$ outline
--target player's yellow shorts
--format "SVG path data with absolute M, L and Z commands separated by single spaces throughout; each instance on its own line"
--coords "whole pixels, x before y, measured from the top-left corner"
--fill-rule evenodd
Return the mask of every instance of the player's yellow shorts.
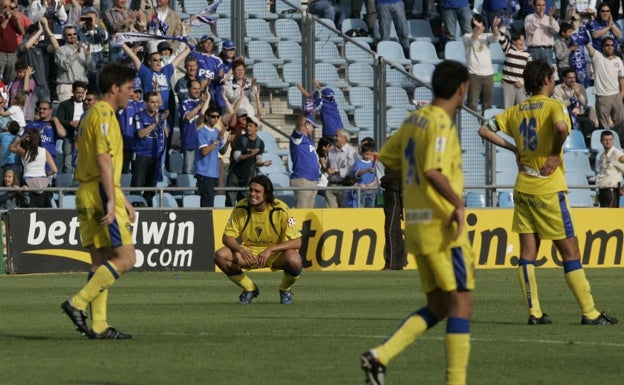
M 474 252 L 470 246 L 467 244 L 446 250 L 426 255 L 416 255 L 416 260 L 421 280 L 421 287 L 423 292 L 428 293 L 439 287 L 443 292 L 450 292 L 455 290 L 462 291 L 473 290 L 475 286 L 474 267 Z
M 514 191 L 513 197 L 515 206 L 512 227 L 512 231 L 517 233 L 526 234 L 536 233 L 541 239 L 556 240 L 571 238 L 575 236 L 573 225 L 566 193 L 562 191 L 555 193 L 535 195 Z
M 269 257 L 266 262 L 265 267 L 271 268 L 271 270 L 276 270 L 272 268 L 273 263 L 277 260 L 277 258 L 281 256 L 283 252 L 273 252 Z M 248 249 L 251 250 L 254 256 L 256 256 L 260 253 L 266 249 L 266 247 L 256 247 L 244 246 Z M 252 266 L 247 270 L 253 270 L 259 268 L 256 266 Z
M 115 221 L 107 227 L 101 225 L 100 220 L 105 214 L 107 200 L 101 184 L 98 182 L 90 182 L 88 183 L 81 183 L 77 191 L 76 202 L 80 232 L 83 247 L 93 247 L 97 248 L 108 247 L 115 248 L 124 245 L 132 245 L 133 243 L 130 219 L 125 206 L 125 198 L 121 188 L 115 188 Z

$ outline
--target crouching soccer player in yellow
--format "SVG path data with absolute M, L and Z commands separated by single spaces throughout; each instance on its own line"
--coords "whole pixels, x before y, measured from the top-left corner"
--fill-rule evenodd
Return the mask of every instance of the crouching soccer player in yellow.
M 473 306 L 472 293 L 474 286 L 474 257 L 467 234 L 464 230 L 463 176 L 461 164 L 461 151 L 457 129 L 452 121 L 453 114 L 462 106 L 468 87 L 468 71 L 462 64 L 452 61 L 444 61 L 436 66 L 432 79 L 434 97 L 432 103 L 408 115 L 401 126 L 400 130 L 388 139 L 378 155 L 378 159 L 389 169 L 398 174 L 403 183 L 407 250 L 415 255 L 423 290 L 426 294 L 427 304 L 406 317 L 400 326 L 380 345 L 364 353 L 361 358 L 362 368 L 366 375 L 366 384 L 384 385 L 385 369 L 389 362 L 422 334 L 447 317 L 445 343 L 447 358 L 446 378 L 449 385 L 465 385 L 470 348 L 470 320 Z
M 78 159 L 74 178 L 80 182 L 77 193 L 76 202 L 81 237 L 83 246 L 89 249 L 92 261 L 92 266 L 87 284 L 73 297 L 62 304 L 62 308 L 74 324 L 79 332 L 92 339 L 125 339 L 132 338 L 130 334 L 120 332 L 108 325 L 107 318 L 107 304 L 108 290 L 119 276 L 132 268 L 136 259 L 130 224 L 134 221 L 135 211 L 122 192 L 120 185 L 123 156 L 123 142 L 116 114 L 116 110 L 125 108 L 134 90 L 133 83 L 136 73 L 135 69 L 119 64 L 112 63 L 104 67 L 99 77 L 99 86 L 103 96 L 101 100 L 91 107 L 78 128 L 77 138 Z M 90 303 L 93 318 L 92 329 L 88 328 L 86 310 Z
M 217 250 L 215 254 L 215 263 L 227 276 L 230 280 L 243 289 L 243 293 L 239 296 L 240 304 L 250 304 L 254 298 L 259 295 L 259 289 L 242 269 L 252 269 L 268 267 L 274 270 L 283 270 L 284 274 L 279 289 L 281 304 L 291 304 L 293 300 L 291 288 L 302 272 L 302 261 L 299 252 L 301 245 L 301 232 L 297 229 L 295 220 L 289 213 L 289 208 L 285 203 L 274 197 L 273 185 L 269 178 L 263 175 L 258 175 L 249 182 L 248 197 L 240 201 L 233 210 L 224 231 L 222 241 L 225 246 Z M 240 244 L 236 239 L 242 239 Z
M 529 312 L 528 325 L 535 325 L 552 323 L 546 314 L 541 311 L 535 274 L 535 263 L 542 239 L 551 239 L 562 257 L 566 282 L 576 298 L 582 313 L 581 325 L 609 325 L 617 323 L 617 319 L 595 309 L 591 290 L 580 260 L 578 241 L 575 235 L 567 197 L 562 158 L 562 147 L 572 125 L 565 106 L 559 101 L 551 99 L 555 84 L 552 68 L 543 60 L 535 60 L 527 64 L 523 74 L 526 91 L 531 97 L 494 117 L 479 129 L 479 135 L 494 144 L 514 152 L 519 160 L 519 171 L 514 190 L 514 210 L 512 231 L 520 234 L 520 256 L 518 272 L 521 287 Z M 514 138 L 515 146 L 497 134 L 500 131 Z

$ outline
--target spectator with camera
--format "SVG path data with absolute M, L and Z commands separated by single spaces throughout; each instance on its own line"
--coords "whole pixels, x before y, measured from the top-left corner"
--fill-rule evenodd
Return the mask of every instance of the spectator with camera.
M 103 66 L 107 61 L 104 55 L 104 47 L 107 43 L 109 38 L 108 32 L 100 26 L 99 19 L 99 12 L 93 7 L 86 7 L 82 9 L 82 16 L 80 19 L 80 26 L 78 30 L 78 37 L 80 42 L 88 46 L 91 57 L 95 65 L 95 70 L 88 70 L 87 73 L 89 88 L 96 90 L 98 89 L 98 76 Z

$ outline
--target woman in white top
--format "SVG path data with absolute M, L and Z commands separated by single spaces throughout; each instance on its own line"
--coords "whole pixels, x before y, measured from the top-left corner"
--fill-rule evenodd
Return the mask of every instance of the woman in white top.
M 41 137 L 40 132 L 33 128 L 28 130 L 23 137 L 16 136 L 15 141 L 9 146 L 9 150 L 15 153 L 21 157 L 24 169 L 23 175 L 25 184 L 29 187 L 30 195 L 30 207 L 51 207 L 51 194 L 37 189 L 47 188 L 49 184 L 48 176 L 57 173 L 57 168 L 54 160 L 51 155 L 45 148 L 41 146 Z

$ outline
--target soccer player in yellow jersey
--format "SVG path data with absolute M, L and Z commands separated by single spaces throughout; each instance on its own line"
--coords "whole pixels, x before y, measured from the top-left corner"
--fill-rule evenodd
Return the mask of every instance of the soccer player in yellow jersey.
M 427 304 L 406 317 L 397 330 L 386 339 L 384 343 L 364 353 L 361 358 L 362 368 L 366 373 L 366 384 L 379 385 L 384 383 L 385 369 L 389 362 L 422 334 L 447 317 L 445 344 L 447 356 L 446 378 L 449 385 L 465 385 L 470 348 L 470 321 L 472 310 L 472 291 L 474 287 L 474 257 L 466 231 L 464 218 L 462 158 L 457 129 L 451 119 L 462 105 L 468 89 L 468 70 L 464 65 L 453 61 L 444 61 L 436 66 L 432 77 L 433 101 L 428 105 L 408 115 L 402 124 L 399 131 L 389 138 L 378 154 L 378 159 L 402 180 L 404 193 L 406 248 L 415 255 L 421 280 L 422 290 L 426 294 Z
M 487 140 L 516 154 L 519 164 L 519 171 L 514 190 L 514 210 L 512 231 L 519 233 L 521 250 L 518 271 L 520 283 L 529 311 L 528 325 L 533 325 L 553 323 L 540 307 L 535 271 L 535 263 L 542 238 L 552 240 L 562 257 L 566 282 L 572 291 L 582 311 L 581 325 L 609 325 L 617 323 L 617 319 L 595 309 L 590 287 L 581 263 L 578 242 L 575 235 L 566 194 L 567 188 L 564 176 L 562 148 L 570 129 L 570 119 L 564 104 L 551 98 L 555 84 L 552 68 L 543 60 L 535 60 L 527 64 L 523 74 L 526 91 L 531 97 L 494 117 L 479 129 L 479 135 Z M 515 145 L 510 143 L 497 134 L 498 130 L 514 138 Z
M 224 230 L 222 241 L 224 246 L 215 252 L 215 263 L 227 276 L 233 282 L 244 290 L 239 297 L 240 304 L 250 304 L 259 294 L 258 287 L 242 270 L 268 267 L 274 270 L 283 270 L 284 274 L 279 289 L 281 304 L 291 304 L 293 299 L 291 288 L 302 272 L 302 262 L 298 251 L 301 246 L 301 232 L 297 229 L 295 220 L 289 213 L 289 208 L 285 203 L 274 197 L 274 189 L 271 181 L 267 176 L 259 175 L 249 181 L 248 197 L 238 202 L 231 215 Z M 241 239 L 240 243 L 236 239 Z
M 74 296 L 62 304 L 62 308 L 80 332 L 92 339 L 131 339 L 131 334 L 122 333 L 107 324 L 107 302 L 108 290 L 119 276 L 132 268 L 135 262 L 135 253 L 130 225 L 134 221 L 135 211 L 120 188 L 120 184 L 123 156 L 123 142 L 120 128 L 116 116 L 116 110 L 125 108 L 134 90 L 133 83 L 136 73 L 134 69 L 120 64 L 112 63 L 104 67 L 99 77 L 99 87 L 103 95 L 100 101 L 91 107 L 78 128 L 77 137 L 78 158 L 74 178 L 80 182 L 76 199 L 81 238 L 83 246 L 89 249 L 92 261 L 92 266 L 87 284 Z M 88 328 L 86 310 L 90 303 L 93 319 L 92 328 Z

